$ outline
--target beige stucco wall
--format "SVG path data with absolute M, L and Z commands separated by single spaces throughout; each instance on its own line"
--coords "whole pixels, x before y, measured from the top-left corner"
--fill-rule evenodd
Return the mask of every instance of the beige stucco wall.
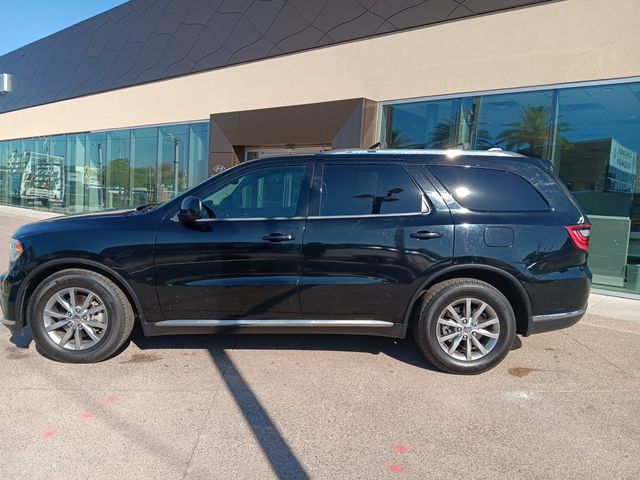
M 640 76 L 640 0 L 564 0 L 549 4 L 479 17 L 218 70 L 21 110 L 0 115 L 0 139 L 207 119 L 214 113 L 364 97 L 379 101 L 424 96 Z

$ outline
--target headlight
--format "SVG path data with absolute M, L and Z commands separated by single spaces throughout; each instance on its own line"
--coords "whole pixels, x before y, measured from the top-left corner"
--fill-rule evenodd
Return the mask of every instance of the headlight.
M 23 247 L 20 241 L 12 238 L 10 241 L 9 259 L 11 262 L 15 262 L 22 255 L 23 251 Z

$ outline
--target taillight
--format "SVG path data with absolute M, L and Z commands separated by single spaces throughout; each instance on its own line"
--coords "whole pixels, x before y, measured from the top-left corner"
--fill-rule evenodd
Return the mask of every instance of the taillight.
M 572 241 L 577 248 L 583 251 L 588 251 L 589 245 L 590 234 L 591 224 L 580 224 L 578 225 L 567 226 L 566 228 Z

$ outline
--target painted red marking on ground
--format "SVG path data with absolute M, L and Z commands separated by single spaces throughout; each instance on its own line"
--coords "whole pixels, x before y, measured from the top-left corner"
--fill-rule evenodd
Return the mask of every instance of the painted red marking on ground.
M 409 451 L 410 449 L 411 448 L 407 446 L 402 444 L 397 444 L 392 446 L 392 449 L 394 453 L 405 453 Z
M 113 396 L 107 396 L 99 400 L 103 403 L 109 405 L 113 404 L 117 402 L 117 397 Z
M 50 428 L 49 428 L 42 430 L 42 436 L 45 438 L 52 438 L 55 434 L 56 433 L 54 429 Z
M 80 415 L 81 420 L 82 419 L 88 419 L 94 417 L 94 414 L 90 412 L 85 412 Z
M 391 473 L 402 473 L 404 472 L 404 468 L 397 464 L 394 463 L 390 464 L 388 468 Z

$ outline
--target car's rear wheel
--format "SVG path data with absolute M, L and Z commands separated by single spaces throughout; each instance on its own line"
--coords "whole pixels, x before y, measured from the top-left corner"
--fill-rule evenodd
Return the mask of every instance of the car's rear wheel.
M 125 294 L 116 284 L 106 277 L 93 271 L 77 269 L 69 269 L 55 273 L 43 281 L 36 289 L 30 299 L 28 311 L 28 320 L 36 343 L 47 356 L 57 361 L 79 363 L 88 363 L 101 361 L 112 355 L 129 338 L 134 322 L 134 312 Z
M 451 373 L 471 374 L 480 373 L 492 368 L 502 361 L 509 351 L 515 337 L 515 316 L 512 307 L 506 297 L 497 289 L 483 281 L 467 278 L 461 278 L 445 281 L 435 285 L 424 294 L 414 326 L 416 340 L 421 350 L 430 362 L 444 371 Z

